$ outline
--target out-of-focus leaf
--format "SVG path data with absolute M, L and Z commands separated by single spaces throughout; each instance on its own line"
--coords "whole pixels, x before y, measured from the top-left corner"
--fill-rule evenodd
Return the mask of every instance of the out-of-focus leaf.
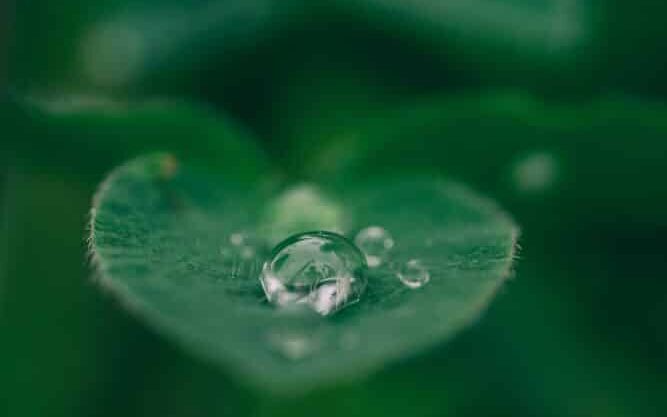
M 339 3 L 347 3 L 371 18 L 391 22 L 395 25 L 442 38 L 450 36 L 469 45 L 484 46 L 484 44 L 503 45 L 506 49 L 515 48 L 534 56 L 568 52 L 586 42 L 589 6 L 587 1 L 577 2 L 553 0 L 534 1 L 512 0 L 452 0 L 448 1 L 424 0 L 409 2 L 402 2 L 398 0 L 340 0 Z
M 240 390 L 234 381 L 183 354 L 152 334 L 117 307 L 115 302 L 92 285 L 89 268 L 82 262 L 86 249 L 81 230 L 86 221 L 94 185 L 75 177 L 41 167 L 29 167 L 10 159 L 5 202 L 0 225 L 0 245 L 4 244 L 0 266 L 6 274 L 1 285 L 3 298 L 0 302 L 0 328 L 3 334 L 0 349 L 0 415 L 53 417 L 79 415 L 117 416 L 121 415 L 214 415 L 230 416 L 243 415 L 251 406 L 244 391 Z M 202 412 L 193 414 L 193 408 Z
M 7 277 L 8 233 L 9 233 L 9 206 L 8 197 L 10 185 L 9 180 L 9 171 L 7 162 L 4 158 L 0 158 L 0 163 L 2 163 L 3 167 L 0 171 L 0 322 L 4 313 L 3 305 L 5 293 L 4 288 Z
M 667 205 L 667 190 L 657 178 L 665 177 L 667 121 L 667 108 L 659 103 L 614 99 L 574 105 L 550 105 L 524 96 L 493 95 L 481 97 L 437 99 L 405 104 L 393 110 L 376 113 L 369 122 L 347 126 L 320 147 L 304 141 L 296 152 L 307 164 L 294 163 L 313 178 L 334 177 L 343 182 L 355 177 L 379 176 L 404 170 L 444 173 L 475 185 L 517 210 L 518 214 L 537 219 L 545 227 L 572 224 L 602 225 L 622 219 L 633 224 L 664 224 Z
M 285 5 L 278 5 L 274 0 L 214 0 L 184 3 L 163 3 L 141 8 L 131 5 L 94 23 L 82 37 L 78 52 L 80 61 L 80 73 L 91 85 L 108 88 L 128 88 L 142 83 L 169 82 L 181 72 L 205 66 L 212 57 L 237 52 L 244 48 L 252 48 L 257 40 L 266 34 L 280 13 L 285 13 Z
M 10 80 L 21 88 L 60 89 L 64 86 L 72 88 L 90 88 L 119 91 L 154 90 L 176 90 L 197 78 L 198 71 L 222 57 L 238 56 L 239 50 L 252 47 L 256 41 L 267 35 L 286 12 L 287 6 L 270 0 L 198 0 L 187 2 L 141 0 L 137 2 L 121 1 L 84 2 L 77 0 L 65 0 L 57 4 L 47 1 L 25 2 L 17 1 L 13 15 L 15 22 L 11 46 Z
M 257 156 L 239 165 L 232 175 L 240 179 L 254 177 L 265 170 L 268 162 L 261 154 L 253 136 L 228 118 L 204 106 L 198 106 L 178 101 L 165 101 L 155 100 L 136 103 L 127 103 L 94 97 L 67 96 L 53 99 L 8 99 L 1 104 L 0 115 L 6 138 L 2 146 L 28 160 L 33 160 L 44 166 L 55 166 L 78 175 L 90 173 L 99 174 L 115 164 L 143 152 L 169 150 L 180 157 L 196 160 L 212 167 L 236 164 L 238 155 L 252 154 Z
M 101 370 L 105 364 L 96 361 L 98 352 L 108 352 L 104 346 L 99 346 L 95 329 L 88 317 L 96 317 L 95 313 L 81 315 L 86 308 L 94 310 L 82 284 L 86 268 L 80 261 L 82 238 L 70 232 L 72 228 L 80 228 L 86 219 L 75 209 L 85 204 L 87 197 L 81 184 L 74 184 L 42 174 L 29 173 L 13 161 L 9 161 L 5 205 L 2 215 L 3 228 L 2 233 L 5 280 L 2 284 L 3 299 L 0 303 L 0 326 L 3 335 L 0 347 L 0 365 L 3 370 L 0 380 L 0 411 L 5 415 L 56 416 L 83 412 L 87 401 L 87 387 L 93 386 L 95 377 L 105 378 Z
M 667 10 L 663 3 L 646 0 L 631 3 L 615 0 L 592 1 L 584 0 L 450 0 L 446 1 L 432 0 L 405 1 L 397 0 L 330 0 L 336 9 L 341 9 L 350 15 L 384 31 L 388 37 L 397 37 L 414 43 L 415 47 L 432 56 L 439 57 L 464 80 L 472 76 L 481 85 L 517 86 L 569 95 L 579 95 L 583 91 L 641 91 L 648 94 L 665 93 L 667 85 L 664 81 L 666 58 L 661 52 L 667 37 L 667 32 L 662 18 Z

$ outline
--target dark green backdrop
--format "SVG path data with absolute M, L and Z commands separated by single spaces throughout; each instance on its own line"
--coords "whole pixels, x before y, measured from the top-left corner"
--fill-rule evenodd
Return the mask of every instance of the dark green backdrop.
M 667 228 L 667 53 L 667 6 L 655 1 L 480 0 L 469 1 L 327 0 L 322 2 L 258 0 L 137 1 L 25 0 L 0 5 L 0 162 L 0 416 L 378 415 L 659 416 L 667 414 L 667 333 L 666 236 Z M 445 346 L 392 365 L 363 382 L 320 391 L 301 398 L 276 398 L 238 384 L 222 370 L 205 365 L 151 332 L 90 283 L 83 237 L 92 192 L 105 173 L 127 158 L 150 150 L 166 150 L 216 163 L 216 140 L 203 140 L 201 116 L 230 119 L 251 139 L 263 146 L 288 178 L 345 180 L 348 175 L 424 170 L 452 176 L 491 196 L 515 215 L 523 230 L 522 251 L 516 274 L 481 321 Z M 141 104 L 156 98 L 172 101 L 173 107 L 152 109 Z

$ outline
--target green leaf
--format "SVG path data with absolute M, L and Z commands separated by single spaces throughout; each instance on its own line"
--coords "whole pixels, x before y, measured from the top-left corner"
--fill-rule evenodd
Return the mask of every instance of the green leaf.
M 206 85 L 219 83 L 220 71 L 225 71 L 229 63 L 245 48 L 252 47 L 280 22 L 283 16 L 277 12 L 272 0 L 258 0 L 250 2 L 239 0 L 196 1 L 186 4 L 180 2 L 143 0 L 135 1 L 119 0 L 88 5 L 83 12 L 80 0 L 66 0 L 55 6 L 47 1 L 38 0 L 30 5 L 18 4 L 9 16 L 15 21 L 13 41 L 10 48 L 9 75 L 13 84 L 35 89 L 65 87 L 71 91 L 94 88 L 112 90 L 116 93 L 141 86 L 141 90 L 182 91 L 184 86 L 190 86 L 200 81 L 202 68 L 210 69 L 210 65 L 218 65 Z M 211 54 L 212 49 L 220 54 Z
M 3 167 L 0 171 L 0 321 L 4 312 L 3 308 L 5 295 L 5 285 L 7 274 L 7 258 L 9 234 L 9 217 L 7 212 L 9 207 L 8 196 L 8 190 L 10 186 L 9 179 L 9 169 L 4 157 L 0 157 L 0 162 L 3 163 Z
M 413 102 L 377 113 L 366 123 L 349 124 L 318 147 L 304 142 L 296 154 L 313 163 L 300 165 L 309 179 L 334 178 L 346 183 L 356 178 L 418 171 L 450 176 L 475 186 L 510 207 L 523 223 L 526 218 L 534 218 L 541 227 L 560 222 L 569 239 L 572 225 L 609 224 L 618 230 L 620 218 L 649 225 L 664 224 L 667 207 L 667 190 L 657 178 L 663 178 L 667 173 L 664 157 L 667 152 L 667 107 L 661 103 L 624 99 L 609 99 L 569 105 L 546 103 L 526 95 L 488 94 L 490 95 L 438 98 Z
M 227 166 L 236 164 L 235 170 L 227 173 L 243 180 L 254 178 L 267 170 L 268 162 L 261 154 L 254 137 L 245 129 L 226 116 L 204 105 L 199 105 L 179 100 L 145 100 L 137 102 L 126 102 L 94 96 L 63 96 L 54 98 L 42 97 L 30 97 L 26 98 L 8 97 L 0 99 L 0 118 L 8 141 L 0 145 L 0 151 L 7 145 L 9 153 L 15 153 L 39 166 L 54 166 L 72 173 L 101 175 L 100 170 L 105 170 L 139 154 L 150 152 L 171 151 L 179 157 L 197 161 L 210 166 Z M 238 159 L 246 159 L 245 163 L 237 165 Z
M 664 95 L 666 85 L 660 76 L 667 58 L 659 52 L 667 37 L 667 31 L 662 19 L 666 10 L 666 4 L 649 0 L 633 2 L 618 0 L 591 1 L 525 0 L 425 0 L 408 2 L 397 0 L 328 0 L 364 23 L 380 29 L 386 38 L 402 40 L 447 64 L 441 74 L 442 79 L 454 78 L 455 91 L 472 80 L 476 88 L 492 85 L 502 88 L 512 86 L 582 98 L 582 92 L 616 91 L 641 92 L 654 97 L 659 91 Z
M 103 286 L 116 294 L 122 303 L 163 334 L 201 356 L 238 373 L 247 380 L 279 392 L 301 392 L 342 379 L 358 378 L 382 367 L 388 361 L 415 354 L 450 337 L 477 318 L 510 273 L 516 249 L 517 226 L 493 204 L 457 184 L 427 178 L 397 179 L 321 191 L 334 201 L 343 209 L 340 224 L 346 234 L 370 225 L 381 225 L 391 232 L 396 243 L 390 262 L 370 274 L 368 289 L 360 302 L 331 317 L 282 311 L 266 303 L 258 280 L 262 257 L 245 260 L 240 255 L 224 256 L 234 249 L 229 240 L 232 234 L 266 231 L 265 210 L 295 200 L 283 197 L 294 192 L 294 188 L 269 198 L 224 176 L 186 165 L 177 168 L 172 156 L 160 154 L 134 160 L 115 170 L 99 188 L 92 210 L 90 242 L 92 257 Z M 423 287 L 413 291 L 402 285 L 391 268 L 416 258 L 427 268 L 432 279 Z M 277 228 L 295 224 L 291 214 L 268 221 Z M 316 218 L 303 207 L 309 227 L 318 226 Z M 327 214 L 321 221 L 328 222 L 333 218 Z M 259 235 L 259 241 L 271 238 Z
M 162 2 L 158 5 L 121 7 L 93 23 L 82 37 L 78 54 L 81 63 L 78 69 L 81 75 L 90 85 L 115 89 L 135 86 L 142 82 L 150 89 L 159 83 L 165 88 L 170 88 L 169 82 L 178 84 L 198 78 L 193 73 L 211 63 L 211 49 L 222 54 L 221 61 L 227 63 L 231 61 L 230 57 L 244 48 L 252 47 L 272 29 L 279 17 L 272 0 L 258 0 L 251 2 L 233 1 L 212 1 L 186 4 Z M 165 31 L 169 31 L 169 36 L 164 36 Z
M 544 0 L 537 2 L 518 0 L 480 0 L 441 2 L 430 0 L 414 3 L 395 0 L 336 0 L 348 7 L 358 9 L 370 19 L 405 29 L 411 29 L 411 34 L 429 35 L 440 41 L 452 37 L 458 41 L 478 48 L 490 44 L 497 47 L 501 46 L 506 50 L 512 48 L 538 55 L 561 54 L 578 46 L 588 38 L 587 30 L 591 24 L 586 12 L 588 5 L 586 1 L 565 5 L 559 4 L 557 0 Z

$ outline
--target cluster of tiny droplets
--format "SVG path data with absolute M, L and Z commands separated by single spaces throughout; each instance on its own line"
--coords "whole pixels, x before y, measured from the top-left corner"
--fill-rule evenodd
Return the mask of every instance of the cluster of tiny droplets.
M 393 238 L 388 231 L 381 227 L 377 226 L 371 226 L 363 229 L 357 233 L 354 240 L 355 244 L 361 249 L 365 256 L 369 267 L 374 268 L 379 266 L 384 262 L 385 262 L 394 246 L 394 242 Z
M 358 247 L 364 252 L 369 267 L 374 268 L 379 267 L 388 260 L 395 245 L 395 242 L 389 231 L 379 226 L 369 226 L 358 232 L 354 240 Z M 430 279 L 430 275 L 427 269 L 419 259 L 411 259 L 401 266 L 395 272 L 397 278 L 407 287 L 413 289 L 419 288 L 426 284 Z
M 386 263 L 401 283 L 411 289 L 420 288 L 430 280 L 429 272 L 419 259 L 411 259 L 398 268 L 388 261 L 394 245 L 394 239 L 388 231 L 378 226 L 369 226 L 359 231 L 352 242 L 343 236 L 332 232 L 311 232 L 294 235 L 276 245 L 261 269 L 260 281 L 267 300 L 278 307 L 289 309 L 309 308 L 322 316 L 329 316 L 359 301 L 367 285 L 366 268 L 377 268 Z M 295 361 L 303 360 L 317 352 L 323 343 L 317 336 L 292 329 L 281 331 L 274 329 L 267 335 L 267 343 L 286 360 Z M 243 233 L 232 233 L 227 240 L 235 254 L 244 262 L 258 257 L 257 249 L 262 246 L 250 235 Z M 340 340 L 342 349 L 354 349 L 359 343 L 358 335 L 350 334 Z
M 277 245 L 264 265 L 260 275 L 260 281 L 268 301 L 276 306 L 295 308 L 306 306 L 324 316 L 330 315 L 360 300 L 367 284 L 366 269 L 379 267 L 387 262 L 395 245 L 394 239 L 387 230 L 379 226 L 369 226 L 359 231 L 352 242 L 343 236 L 332 232 L 308 232 L 292 236 Z M 399 267 L 389 264 L 398 280 L 409 289 L 420 288 L 430 280 L 429 272 L 419 259 L 411 259 Z M 244 235 L 234 234 L 229 237 L 232 245 L 241 248 L 241 256 L 244 256 Z

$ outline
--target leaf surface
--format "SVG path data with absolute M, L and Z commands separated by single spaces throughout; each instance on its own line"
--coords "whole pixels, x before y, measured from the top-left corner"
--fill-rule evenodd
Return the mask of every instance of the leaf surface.
M 171 155 L 157 154 L 134 160 L 116 169 L 100 187 L 92 208 L 90 248 L 102 285 L 116 294 L 123 303 L 157 330 L 196 353 L 259 384 L 280 392 L 300 392 L 341 379 L 357 378 L 383 366 L 386 362 L 417 353 L 450 337 L 480 314 L 510 272 L 516 248 L 517 227 L 493 204 L 460 185 L 425 177 L 349 185 L 344 189 L 328 189 L 317 191 L 328 196 L 325 202 L 335 201 L 340 213 L 334 226 L 329 215 L 322 227 L 337 228 L 349 236 L 367 226 L 380 225 L 391 233 L 396 243 L 387 262 L 369 271 L 369 285 L 360 302 L 330 317 L 279 310 L 266 302 L 258 279 L 269 238 L 263 237 L 267 230 L 305 231 L 280 228 L 291 219 L 273 218 L 268 222 L 260 220 L 295 189 L 288 189 L 277 195 L 264 195 L 236 182 L 229 182 L 224 175 L 177 164 Z M 412 259 L 418 259 L 431 276 L 427 285 L 415 290 L 402 285 L 395 272 Z M 255 236 L 250 257 L 234 242 L 237 235 Z M 317 219 L 303 207 L 292 214 L 312 219 L 308 227 L 318 227 Z

